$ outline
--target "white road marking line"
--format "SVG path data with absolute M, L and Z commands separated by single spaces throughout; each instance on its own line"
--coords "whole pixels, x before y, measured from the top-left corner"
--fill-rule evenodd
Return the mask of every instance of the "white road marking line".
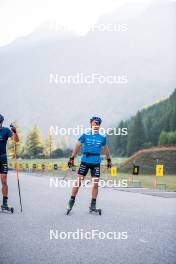
M 139 239 L 139 241 L 143 243 L 147 243 L 148 241 L 143 239 Z

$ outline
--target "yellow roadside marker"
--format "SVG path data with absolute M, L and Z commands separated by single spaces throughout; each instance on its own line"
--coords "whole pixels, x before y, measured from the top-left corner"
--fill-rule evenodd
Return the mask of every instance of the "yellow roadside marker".
M 52 163 L 50 163 L 47 165 L 48 171 L 51 171 L 53 166 Z
M 112 177 L 117 176 L 117 168 L 115 167 L 111 167 L 111 175 Z
M 156 176 L 160 176 L 158 177 L 164 176 L 164 165 L 163 164 L 160 164 L 156 165 Z
M 33 169 L 33 164 L 31 162 L 29 165 L 29 169 Z
M 69 168 L 68 167 L 66 163 L 62 165 L 62 170 L 65 171 Z
M 42 164 L 41 165 L 43 172 L 46 168 L 46 165 L 44 163 Z
M 37 164 L 37 169 L 40 170 L 42 170 L 42 164 L 40 163 Z
M 141 168 L 137 165 L 133 165 L 133 173 L 131 174 L 136 175 L 140 174 L 139 173 L 139 169 Z
M 24 162 L 22 165 L 22 169 L 26 170 L 24 169 L 26 169 L 26 164 Z

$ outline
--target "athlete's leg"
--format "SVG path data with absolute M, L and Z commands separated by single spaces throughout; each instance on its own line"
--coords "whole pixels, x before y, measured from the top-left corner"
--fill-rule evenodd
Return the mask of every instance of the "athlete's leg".
M 7 176 L 8 171 L 8 167 L 7 160 L 1 160 L 0 163 L 0 171 L 1 179 L 2 187 L 3 201 L 3 205 L 6 206 L 7 206 L 8 194 Z
M 88 170 L 89 170 L 89 166 L 85 163 L 81 162 L 80 167 L 79 166 L 76 182 L 75 180 L 74 185 L 72 189 L 72 196 L 74 196 L 74 198 L 77 194 L 82 181 L 87 174 Z
M 74 183 L 72 190 L 72 196 L 76 197 L 75 196 L 77 195 L 79 188 L 81 185 L 81 183 L 84 178 L 84 176 L 83 176 L 79 174 L 78 173 L 77 178 Z
M 92 177 L 92 199 L 96 199 L 98 195 L 98 186 L 99 178 L 97 177 Z
M 69 201 L 68 204 L 67 208 L 69 211 L 73 208 L 75 201 L 76 196 L 78 192 L 79 188 L 81 184 L 82 178 L 83 176 L 78 174 L 77 177 L 77 179 L 75 181 L 72 189 L 72 193 Z
M 100 174 L 100 164 L 96 164 L 98 165 L 93 165 L 91 169 L 92 183 L 92 196 L 91 203 L 90 207 L 93 209 L 96 209 L 96 201 L 98 194 L 98 185 Z
M 7 174 L 3 174 L 5 173 L 1 174 L 1 179 L 2 187 L 3 201 L 3 205 L 6 206 L 7 206 L 8 202 L 7 203 L 8 199 L 8 191 L 7 178 Z
M 82 181 L 86 175 L 89 169 L 89 165 L 88 167 L 87 164 L 83 163 L 81 163 L 79 168 L 76 181 L 75 181 L 73 186 L 72 191 L 71 197 L 68 204 L 68 209 L 71 210 L 75 202 L 75 199 Z
M 2 192 L 3 196 L 7 197 L 8 195 L 8 191 L 7 178 L 7 174 L 1 174 L 2 189 Z

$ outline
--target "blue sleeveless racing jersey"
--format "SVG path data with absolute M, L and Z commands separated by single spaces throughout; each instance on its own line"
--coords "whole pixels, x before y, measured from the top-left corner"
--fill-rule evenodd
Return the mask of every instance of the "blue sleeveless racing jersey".
M 100 155 L 102 146 L 105 146 L 106 144 L 106 137 L 97 133 L 92 133 L 91 131 L 87 133 L 80 136 L 79 140 L 83 145 L 83 155 L 81 159 L 81 162 L 91 163 L 93 164 L 97 164 L 101 162 L 101 158 Z
M 0 159 L 2 159 L 6 158 L 6 148 L 7 142 L 9 137 L 12 137 L 12 133 L 10 129 L 5 127 L 1 127 L 0 130 Z

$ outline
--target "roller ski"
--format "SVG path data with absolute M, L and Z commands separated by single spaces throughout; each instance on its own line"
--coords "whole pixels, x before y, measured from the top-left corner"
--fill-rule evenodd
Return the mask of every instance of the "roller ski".
M 70 215 L 69 214 L 71 211 L 74 205 L 75 201 L 74 197 L 73 199 L 72 197 L 69 201 L 67 208 L 66 215 Z
M 101 209 L 97 209 L 96 206 L 96 202 L 91 202 L 91 204 L 89 208 L 89 213 L 94 213 L 92 212 L 97 213 L 100 215 L 102 214 L 102 210 Z
M 1 210 L 7 212 L 11 212 L 13 215 L 14 211 L 14 208 L 12 207 L 7 206 L 9 205 L 1 205 Z

